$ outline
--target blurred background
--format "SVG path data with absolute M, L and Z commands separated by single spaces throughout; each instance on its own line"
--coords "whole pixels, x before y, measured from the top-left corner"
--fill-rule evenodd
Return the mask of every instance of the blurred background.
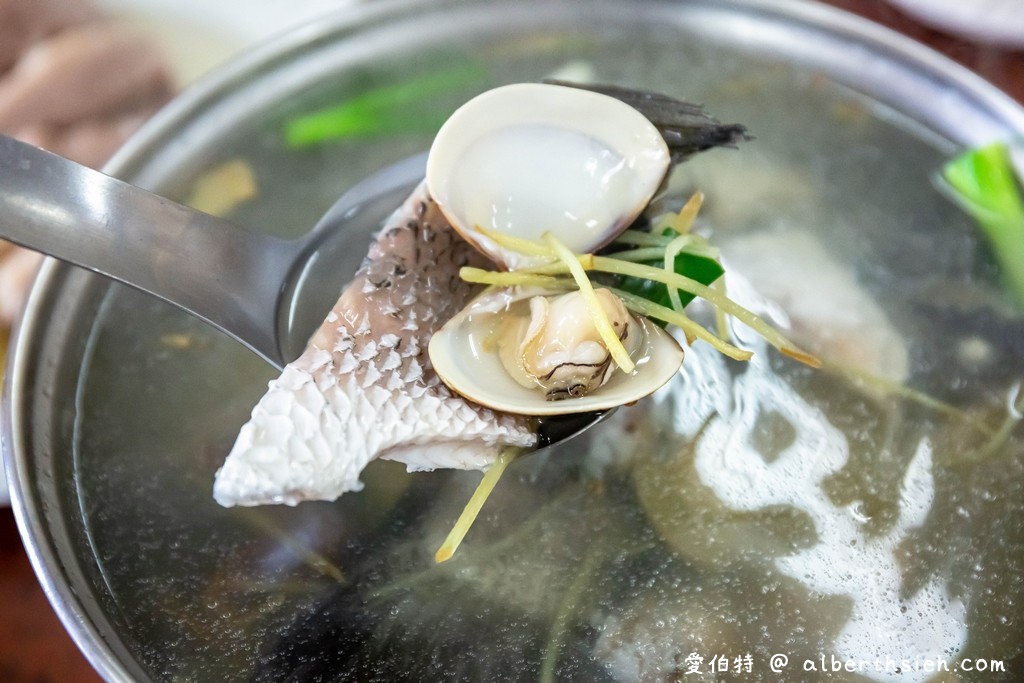
M 252 46 L 328 12 L 343 11 L 358 0 L 173 0 L 0 0 L 0 131 L 99 168 L 122 141 L 176 93 L 213 68 Z M 826 3 L 873 20 L 926 44 L 984 77 L 1024 104 L 1024 6 L 1020 0 L 822 0 Z M 9 683 L 59 681 L 100 680 L 66 634 L 38 584 L 22 545 L 0 476 L 0 680 Z M 8 328 L 17 315 L 21 299 L 39 261 L 36 256 L 0 242 L 0 359 L 4 353 Z

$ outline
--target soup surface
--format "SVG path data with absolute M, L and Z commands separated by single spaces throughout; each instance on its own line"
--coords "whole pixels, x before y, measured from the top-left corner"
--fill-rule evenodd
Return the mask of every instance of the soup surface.
M 935 191 L 931 177 L 955 147 L 880 105 L 813 74 L 705 46 L 688 51 L 675 31 L 649 27 L 649 35 L 605 35 L 591 54 L 587 37 L 547 45 L 542 57 L 511 40 L 467 56 L 483 64 L 483 82 L 437 96 L 431 104 L 449 109 L 508 74 L 545 76 L 583 55 L 593 79 L 656 88 L 703 103 L 720 119 L 746 123 L 757 139 L 737 150 L 718 150 L 687 162 L 672 179 L 680 194 L 698 188 L 708 195 L 700 228 L 724 248 L 731 293 L 787 328 L 827 362 L 816 372 L 774 355 L 738 325 L 732 333 L 758 352 L 751 364 L 733 364 L 697 344 L 672 385 L 549 455 L 524 458 L 511 465 L 455 559 L 435 566 L 433 554 L 478 480 L 476 473 L 407 474 L 393 463 L 377 462 L 364 475 L 366 488 L 332 503 L 307 503 L 294 508 L 222 509 L 211 500 L 212 476 L 273 371 L 250 353 L 169 307 L 118 287 L 109 290 L 93 332 L 76 399 L 74 460 L 66 488 L 80 510 L 80 545 L 97 563 L 85 569 L 134 656 L 154 678 L 166 680 L 454 680 L 477 681 L 872 680 L 993 680 L 993 674 L 955 670 L 963 659 L 1003 662 L 1008 680 L 1023 666 L 1020 581 L 1024 552 L 1024 445 L 1016 424 L 1024 366 L 1024 322 L 1004 302 L 993 265 L 972 225 Z M 398 56 L 350 80 L 282 104 L 225 134 L 202 161 L 165 184 L 184 197 L 198 169 L 241 157 L 253 168 L 261 193 L 231 216 L 253 228 L 296 234 L 313 224 L 342 188 L 389 161 L 428 148 L 430 133 L 347 139 L 308 149 L 291 149 L 279 139 L 281 121 L 410 68 Z M 353 271 L 370 235 L 344 235 Z

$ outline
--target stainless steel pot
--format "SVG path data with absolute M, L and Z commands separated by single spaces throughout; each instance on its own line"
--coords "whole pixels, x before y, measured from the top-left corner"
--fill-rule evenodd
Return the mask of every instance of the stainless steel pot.
M 253 229 L 293 235 L 310 227 L 340 192 L 374 170 L 428 146 L 431 134 L 422 130 L 293 149 L 282 143 L 281 127 L 290 118 L 377 88 L 472 64 L 477 79 L 427 98 L 430 110 L 449 110 L 473 93 L 496 84 L 540 78 L 581 61 L 597 79 L 662 90 L 703 103 L 721 119 L 746 123 L 757 138 L 749 153 L 801 170 L 853 225 L 874 221 L 875 230 L 908 230 L 935 221 L 962 221 L 931 190 L 930 173 L 957 148 L 1024 134 L 1024 111 L 1011 100 L 957 65 L 888 31 L 813 3 L 748 0 L 608 2 L 399 2 L 360 6 L 318 21 L 249 54 L 190 89 L 156 117 L 108 166 L 109 173 L 180 200 L 201 173 L 223 161 L 244 157 L 254 168 L 261 193 L 232 217 Z M 49 261 L 38 279 L 11 353 L 3 403 L 3 450 L 17 518 L 34 566 L 60 618 L 94 666 L 107 680 L 271 680 L 277 638 L 316 607 L 325 587 L 356 579 L 333 559 L 392 534 L 372 505 L 410 484 L 391 468 L 369 473 L 368 493 L 333 503 L 260 511 L 222 510 L 211 499 L 212 478 L 236 431 L 272 373 L 259 359 L 169 307 L 85 272 Z M 366 235 L 354 235 L 341 268 L 353 271 L 365 250 Z M 867 195 L 876 203 L 871 211 L 857 205 Z M 725 186 L 740 197 L 747 188 Z

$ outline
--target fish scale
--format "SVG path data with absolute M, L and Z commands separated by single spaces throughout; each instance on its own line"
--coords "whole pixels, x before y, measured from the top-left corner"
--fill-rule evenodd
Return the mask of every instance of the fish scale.
M 280 377 L 272 381 L 237 438 L 214 482 L 214 498 L 222 505 L 296 504 L 305 500 L 333 500 L 345 492 L 361 489 L 360 472 L 377 456 L 405 463 L 411 472 L 438 468 L 485 469 L 505 445 L 531 447 L 537 440 L 534 422 L 529 418 L 495 412 L 454 395 L 433 370 L 426 350 L 430 335 L 469 301 L 479 288 L 458 278 L 461 265 L 486 265 L 483 258 L 454 232 L 422 184 L 385 224 L 353 282 L 345 290 L 300 357 L 286 366 Z

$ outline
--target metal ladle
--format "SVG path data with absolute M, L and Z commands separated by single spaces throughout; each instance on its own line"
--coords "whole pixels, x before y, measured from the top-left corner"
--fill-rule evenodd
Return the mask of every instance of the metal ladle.
M 343 225 L 372 227 L 393 211 L 423 176 L 426 155 L 411 157 L 377 172 L 343 194 L 309 233 L 298 239 L 290 240 L 244 229 L 228 221 L 192 209 L 59 156 L 5 136 L 0 136 L 0 238 L 94 271 L 158 297 L 215 326 L 279 368 L 298 355 L 313 329 L 294 329 L 295 312 L 312 309 L 325 315 L 339 294 L 343 281 L 324 282 L 315 271 L 317 250 Z
M 59 156 L 5 136 L 0 136 L 0 238 L 104 275 L 166 301 L 203 320 L 242 343 L 278 368 L 299 355 L 311 333 L 334 304 L 349 273 L 339 272 L 329 257 L 331 249 L 345 248 L 341 241 L 329 239 L 340 234 L 366 234 L 381 224 L 424 176 L 426 154 L 413 156 L 376 172 L 344 193 L 305 236 L 292 240 L 250 231 L 225 220 L 192 209 Z M 603 412 L 546 419 L 541 426 L 541 445 L 549 445 L 574 435 L 598 421 Z

